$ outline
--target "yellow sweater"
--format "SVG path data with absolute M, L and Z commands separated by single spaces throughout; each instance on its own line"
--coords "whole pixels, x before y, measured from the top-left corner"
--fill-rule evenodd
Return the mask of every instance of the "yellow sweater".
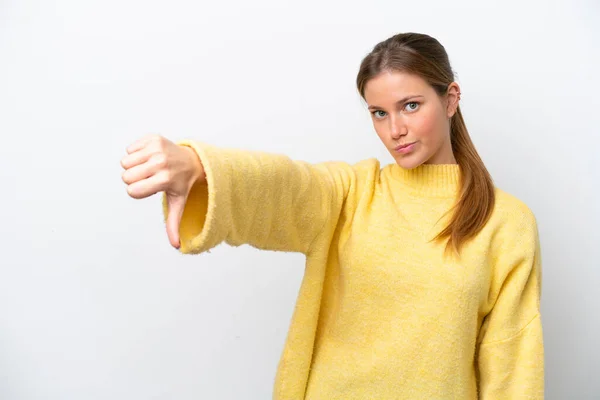
M 194 185 L 187 202 L 180 229 L 182 253 L 203 253 L 223 242 L 233 246 L 248 244 L 259 249 L 296 252 L 306 254 L 305 272 L 275 380 L 273 398 L 278 400 L 427 399 L 543 399 L 544 387 L 544 351 L 540 311 L 541 279 L 540 247 L 535 216 L 522 201 L 496 188 L 497 201 L 491 219 L 475 239 L 467 243 L 460 259 L 443 258 L 444 245 L 429 241 L 449 220 L 449 216 L 437 221 L 452 205 L 458 188 L 460 172 L 458 165 L 423 165 L 408 171 L 394 163 L 381 168 L 378 159 L 367 159 L 352 165 L 338 160 L 314 164 L 294 160 L 280 154 L 222 148 L 195 141 L 178 142 L 196 150 L 205 168 L 208 183 Z M 168 208 L 163 197 L 163 213 Z

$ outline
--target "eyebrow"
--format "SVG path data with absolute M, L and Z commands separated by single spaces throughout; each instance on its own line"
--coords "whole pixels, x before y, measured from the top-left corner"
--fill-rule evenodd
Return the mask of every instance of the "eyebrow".
M 425 97 L 422 95 L 409 95 L 397 101 L 396 104 L 400 104 L 405 102 L 410 99 L 414 98 Z M 382 109 L 384 108 L 375 105 L 371 105 L 367 108 L 370 110 L 378 109 Z

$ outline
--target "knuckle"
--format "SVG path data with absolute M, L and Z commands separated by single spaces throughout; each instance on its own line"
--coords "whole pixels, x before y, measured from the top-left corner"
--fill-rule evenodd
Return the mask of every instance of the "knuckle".
M 161 137 L 157 142 L 158 149 L 162 152 L 165 152 L 167 147 L 167 144 L 165 139 Z
M 160 154 L 165 152 L 165 150 L 164 146 L 161 141 L 156 140 L 152 140 L 154 141 L 149 142 L 148 147 L 152 154 Z
M 158 180 L 160 184 L 165 185 L 169 184 L 172 180 L 172 175 L 169 171 L 165 171 L 159 175 Z
M 148 134 L 145 139 L 146 143 L 146 147 L 155 147 L 160 141 L 160 136 L 159 136 L 156 134 Z
M 154 160 L 155 165 L 156 165 L 161 168 L 166 168 L 168 165 L 168 161 L 167 157 L 165 153 L 159 152 L 161 153 L 156 153 L 153 158 Z

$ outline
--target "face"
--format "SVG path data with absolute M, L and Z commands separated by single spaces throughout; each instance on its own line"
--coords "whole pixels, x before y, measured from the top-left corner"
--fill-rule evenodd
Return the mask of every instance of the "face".
M 419 76 L 400 72 L 392 72 L 384 71 L 365 85 L 364 96 L 369 108 L 374 127 L 379 137 L 397 163 L 402 167 L 409 169 L 416 167 L 424 163 L 429 164 L 456 164 L 452 150 L 450 138 L 450 118 L 455 114 L 458 103 L 459 86 L 454 82 L 449 86 L 448 94 L 445 98 L 440 97 L 430 85 Z

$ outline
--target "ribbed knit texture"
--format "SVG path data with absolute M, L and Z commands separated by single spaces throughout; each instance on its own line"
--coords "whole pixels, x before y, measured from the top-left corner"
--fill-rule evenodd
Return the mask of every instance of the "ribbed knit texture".
M 278 400 L 427 399 L 543 399 L 544 389 L 544 350 L 540 311 L 541 277 L 540 245 L 535 217 L 525 203 L 497 188 L 495 210 L 483 230 L 463 247 L 460 258 L 444 257 L 444 243 L 430 241 L 451 218 L 443 214 L 453 205 L 459 187 L 460 169 L 457 165 L 423 165 L 408 171 L 393 163 L 381 168 L 378 159 L 367 159 L 354 164 L 336 161 L 311 164 L 279 154 L 222 148 L 194 141 L 183 141 L 178 144 L 192 147 L 198 153 L 207 174 L 207 183 L 194 185 L 187 202 L 180 229 L 182 254 L 203 253 L 223 242 L 235 246 L 248 244 L 260 249 L 299 252 L 306 254 L 305 272 L 275 379 L 273 398 Z M 168 210 L 163 198 L 165 218 Z

